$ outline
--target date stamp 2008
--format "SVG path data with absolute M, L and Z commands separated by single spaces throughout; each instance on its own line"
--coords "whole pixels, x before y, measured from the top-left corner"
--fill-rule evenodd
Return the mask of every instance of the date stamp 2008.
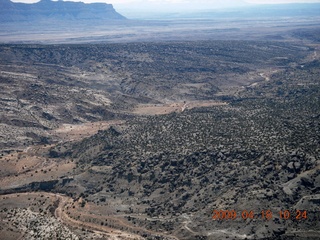
M 275 216 L 279 219 L 290 220 L 288 219 L 295 220 L 304 220 L 308 219 L 308 214 L 307 210 L 296 210 L 292 211 L 286 210 L 281 210 L 277 212 L 273 212 L 270 210 L 263 210 L 259 211 L 249 210 L 245 210 L 238 212 L 234 210 L 213 210 L 212 220 L 232 220 L 239 219 L 239 218 L 244 220 L 251 219 L 272 220 Z

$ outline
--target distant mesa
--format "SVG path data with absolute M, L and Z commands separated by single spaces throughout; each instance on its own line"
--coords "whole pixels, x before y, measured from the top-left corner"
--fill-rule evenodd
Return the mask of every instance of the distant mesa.
M 8 0 L 0 0 L 0 22 L 13 22 L 26 21 L 57 20 L 116 20 L 125 19 L 125 17 L 120 14 L 113 8 L 112 4 L 100 3 L 96 3 L 86 4 L 82 2 L 60 1 L 42 0 L 39 2 L 31 4 L 21 3 L 15 3 Z

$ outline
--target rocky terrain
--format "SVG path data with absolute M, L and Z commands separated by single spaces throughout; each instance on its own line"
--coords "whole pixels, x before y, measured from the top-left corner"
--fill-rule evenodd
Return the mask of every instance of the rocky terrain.
M 109 200 L 116 195 L 128 206 L 140 206 L 138 210 L 131 207 L 127 211 L 137 214 L 144 214 L 154 219 L 152 224 L 147 221 L 142 221 L 139 216 L 130 220 L 151 229 L 163 229 L 170 232 L 176 231 L 175 225 L 181 228 L 178 235 L 186 238 L 192 234 L 191 239 L 195 239 L 197 235 L 211 239 L 233 235 L 234 239 L 243 236 L 255 239 L 265 237 L 277 237 L 282 234 L 290 236 L 296 234 L 298 240 L 301 236 L 316 236 L 303 231 L 307 229 L 316 231 L 319 227 L 319 162 L 319 90 L 317 81 L 319 61 L 300 69 L 291 69 L 272 76 L 270 81 L 256 88 L 241 93 L 239 98 L 222 107 L 194 109 L 180 114 L 173 113 L 168 115 L 135 119 L 128 122 L 129 127 L 107 130 L 72 147 L 72 158 L 79 159 L 78 166 L 85 169 L 89 166 L 99 166 L 99 172 L 89 169 L 82 181 L 88 190 L 84 198 L 91 202 L 99 198 Z M 251 210 L 258 214 L 265 209 L 271 210 L 275 215 L 272 221 L 251 220 L 244 223 L 242 218 L 235 221 L 200 221 L 205 218 L 210 219 L 213 209 L 222 210 Z M 308 210 L 309 220 L 303 221 L 295 219 L 281 220 L 276 214 L 282 209 L 288 209 L 293 212 L 299 209 Z M 93 178 L 100 183 L 96 188 L 92 188 L 91 182 L 84 181 Z M 308 72 L 308 81 L 303 83 L 301 81 Z
M 303 43 L 297 39 L 290 42 L 266 41 L 205 41 L 76 45 L 14 45 L 4 44 L 0 46 L 0 115 L 1 146 L 0 195 L 0 235 L 8 239 L 219 239 L 319 239 L 320 163 L 320 125 L 319 77 L 320 71 L 319 44 L 313 32 L 296 31 L 296 38 L 307 33 L 310 39 Z
M 130 118 L 130 113 L 133 109 L 137 110 L 147 107 L 163 107 L 163 104 L 182 103 L 181 108 L 187 103 L 189 107 L 197 101 L 205 101 L 212 105 L 233 98 L 243 85 L 249 86 L 265 80 L 266 76 L 273 72 L 286 66 L 294 66 L 299 58 L 305 58 L 312 49 L 308 47 L 274 42 L 270 43 L 234 41 L 216 41 L 212 42 L 142 43 L 99 45 L 60 45 L 56 46 L 48 45 L 4 45 L 0 47 L 1 88 L 2 138 L 0 144 L 6 149 L 15 146 L 26 146 L 35 142 L 47 143 L 55 139 L 48 135 L 48 130 L 56 128 L 64 123 L 71 124 Z M 165 107 L 165 111 L 171 112 L 170 107 Z M 200 64 L 192 65 L 192 60 Z

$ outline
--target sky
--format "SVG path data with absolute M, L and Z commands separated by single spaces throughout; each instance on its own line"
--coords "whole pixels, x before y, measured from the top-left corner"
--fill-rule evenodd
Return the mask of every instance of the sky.
M 301 3 L 316 2 L 320 2 L 319 0 L 247 0 L 246 2 L 258 4 L 271 4 L 288 3 Z
M 178 4 L 193 3 L 197 4 L 202 3 L 209 3 L 207 4 L 212 5 L 216 3 L 226 2 L 226 3 L 230 2 L 232 4 L 236 2 L 240 2 L 241 0 L 202 0 L 198 1 L 192 0 L 72 0 L 75 1 L 80 1 L 88 3 L 93 2 L 104 2 L 113 4 L 118 5 L 124 5 L 128 4 L 130 5 L 133 3 L 146 3 L 167 4 Z M 248 3 L 259 4 L 268 4 L 289 3 L 294 3 L 298 2 L 302 3 L 313 2 L 320 2 L 320 0 L 242 0 L 244 1 Z M 19 2 L 32 3 L 40 1 L 38 0 L 11 0 L 14 2 Z

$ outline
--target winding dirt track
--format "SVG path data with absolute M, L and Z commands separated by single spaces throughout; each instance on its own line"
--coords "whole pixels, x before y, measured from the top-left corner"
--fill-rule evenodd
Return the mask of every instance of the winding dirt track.
M 73 202 L 72 199 L 62 195 L 57 195 L 59 201 L 59 205 L 55 211 L 55 217 L 63 222 L 68 225 L 75 227 L 88 229 L 104 236 L 113 237 L 117 240 L 120 236 L 120 239 L 144 239 L 139 235 L 120 230 L 106 226 L 101 226 L 97 224 L 93 223 L 83 222 L 85 221 L 76 220 L 68 216 L 64 210 L 67 204 Z M 121 227 L 127 228 L 135 231 L 152 234 L 153 235 L 157 235 L 162 237 L 166 237 L 168 239 L 172 239 L 179 240 L 177 237 L 153 231 L 148 230 L 143 228 L 130 225 L 126 223 L 122 220 L 114 216 L 104 216 L 104 220 L 106 219 L 114 221 Z M 91 216 L 91 214 L 82 213 L 82 216 Z
M 85 222 L 78 220 L 73 219 L 66 214 L 64 210 L 67 204 L 72 202 L 73 200 L 72 199 L 62 195 L 55 194 L 59 201 L 59 204 L 55 211 L 55 217 L 60 220 L 67 225 L 74 227 L 80 228 L 84 228 L 95 232 L 96 233 L 104 236 L 113 237 L 113 239 L 144 239 L 141 236 L 114 229 L 104 226 L 100 226 L 96 224 L 92 223 Z M 48 193 L 51 195 L 53 194 Z
M 87 222 L 75 219 L 71 217 L 67 214 L 67 206 L 75 202 L 73 199 L 64 195 L 45 192 L 28 192 L 24 193 L 19 193 L 18 196 L 25 196 L 36 195 L 40 196 L 49 197 L 53 199 L 59 203 L 54 213 L 55 218 L 59 220 L 67 226 L 74 228 L 83 229 L 89 230 L 101 236 L 106 237 L 113 240 L 124 240 L 122 239 L 131 240 L 140 240 L 145 239 L 137 234 L 132 233 L 129 231 L 134 231 L 148 234 L 160 236 L 162 239 L 179 240 L 177 237 L 158 232 L 153 231 L 131 225 L 125 222 L 117 216 L 103 216 L 103 220 L 106 220 L 116 222 L 116 225 L 120 228 L 112 228 L 107 226 L 103 226 L 98 223 Z M 81 212 L 81 216 L 86 216 L 94 218 L 99 218 L 99 217 L 85 212 Z M 13 200 L 13 199 L 17 197 L 17 193 L 2 195 Z M 128 231 L 118 230 L 122 227 L 130 230 Z M 80 213 L 80 211 L 74 208 L 74 213 Z M 20 236 L 23 237 L 24 233 Z

